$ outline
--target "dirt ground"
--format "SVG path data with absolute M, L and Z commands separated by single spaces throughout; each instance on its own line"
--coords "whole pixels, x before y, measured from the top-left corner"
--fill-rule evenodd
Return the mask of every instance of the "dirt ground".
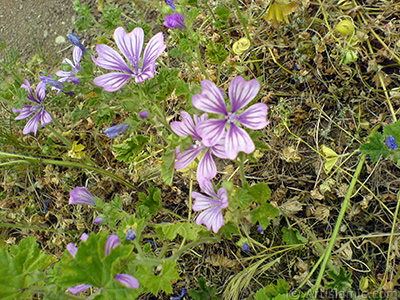
M 11 50 L 15 49 L 19 51 L 20 59 L 25 62 L 29 61 L 36 53 L 40 52 L 47 56 L 48 55 L 62 56 L 63 49 L 70 47 L 71 44 L 67 37 L 68 33 L 73 32 L 76 15 L 72 4 L 74 0 L 48 0 L 44 1 L 28 0 L 2 0 L 0 12 L 0 38 L 5 40 L 8 49 Z M 80 1 L 83 3 L 89 3 L 92 1 Z

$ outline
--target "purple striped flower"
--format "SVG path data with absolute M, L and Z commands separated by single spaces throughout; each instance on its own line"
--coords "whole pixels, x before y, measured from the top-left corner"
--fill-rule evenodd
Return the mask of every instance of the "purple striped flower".
M 30 83 L 27 79 L 23 79 L 25 84 L 21 84 L 21 88 L 25 88 L 29 93 L 26 98 L 37 105 L 23 105 L 22 109 L 18 109 L 12 108 L 12 112 L 20 114 L 14 120 L 21 120 L 26 118 L 33 114 L 35 114 L 27 123 L 24 128 L 23 134 L 27 134 L 33 131 L 35 136 L 36 136 L 39 124 L 40 121 L 43 127 L 52 121 L 50 114 L 44 109 L 43 102 L 45 98 L 46 94 L 46 85 L 44 82 L 40 82 L 37 86 L 36 91 L 36 98 L 33 92 Z
M 88 205 L 95 206 L 95 198 L 86 187 L 75 187 L 70 193 L 70 194 L 69 204 L 76 205 L 74 204 Z
M 180 147 L 176 147 L 175 156 L 176 160 L 175 164 L 175 168 L 179 170 L 187 168 L 202 151 L 206 149 L 205 155 L 201 158 L 197 170 L 197 178 L 199 182 L 205 180 L 210 180 L 216 176 L 217 172 L 217 167 L 211 155 L 211 152 L 219 158 L 227 158 L 224 151 L 224 137 L 222 137 L 219 143 L 210 147 L 206 147 L 196 129 L 202 122 L 206 121 L 208 115 L 204 114 L 201 116 L 194 115 L 194 123 L 190 114 L 182 110 L 181 115 L 183 121 L 175 121 L 170 124 L 173 131 L 180 136 L 187 136 L 191 135 L 194 141 L 194 144 L 190 146 L 182 152 L 180 151 Z
M 127 130 L 130 126 L 129 124 L 123 123 L 121 124 L 112 126 L 104 131 L 107 135 L 110 138 L 114 138 L 122 133 Z
M 102 75 L 94 79 L 95 84 L 102 87 L 109 92 L 113 92 L 118 90 L 131 78 L 135 78 L 135 82 L 139 83 L 154 77 L 155 64 L 156 60 L 166 48 L 164 41 L 163 33 L 156 34 L 149 42 L 144 50 L 143 59 L 143 63 L 141 63 L 141 56 L 144 40 L 144 32 L 142 28 L 136 27 L 131 33 L 127 34 L 124 28 L 120 27 L 114 31 L 114 38 L 119 49 L 128 61 L 130 66 L 126 63 L 120 54 L 107 45 L 101 44 L 97 45 L 96 49 L 98 53 L 98 58 L 92 57 L 93 61 L 100 67 L 110 70 L 115 70 L 120 72 L 114 72 Z
M 195 211 L 205 210 L 197 217 L 196 222 L 198 225 L 202 224 L 206 225 L 208 232 L 212 228 L 215 234 L 217 233 L 221 227 L 225 224 L 223 220 L 222 209 L 227 207 L 229 204 L 228 200 L 227 191 L 225 188 L 221 188 L 218 190 L 218 194 L 215 193 L 213 185 L 211 181 L 208 180 L 199 182 L 201 189 L 207 194 L 212 197 L 206 196 L 202 194 L 196 192 L 192 192 L 192 197 L 196 200 L 192 208 Z
M 75 46 L 73 50 L 73 63 L 70 59 L 66 58 L 65 58 L 62 63 L 68 63 L 71 67 L 71 71 L 63 71 L 61 70 L 56 73 L 57 76 L 60 77 L 59 82 L 71 82 L 76 85 L 80 84 L 80 82 L 77 76 L 78 72 L 80 72 L 82 69 L 80 64 L 83 53 L 82 49 L 78 46 Z M 84 46 L 81 43 L 82 47 Z
M 186 29 L 185 18 L 183 14 L 179 13 L 175 13 L 175 14 L 165 16 L 165 20 L 163 24 L 165 26 L 171 29 L 175 29 L 184 30 Z
M 140 285 L 138 280 L 134 277 L 130 275 L 126 274 L 117 274 L 114 278 L 121 283 L 130 288 L 139 288 Z
M 240 111 L 257 96 L 260 86 L 258 81 L 254 79 L 247 82 L 242 76 L 237 76 L 231 82 L 229 87 L 230 111 L 228 111 L 225 103 L 223 91 L 210 81 L 206 80 L 202 80 L 202 94 L 194 95 L 192 99 L 193 105 L 198 109 L 210 113 L 222 115 L 223 119 L 210 119 L 203 122 L 196 127 L 197 133 L 202 137 L 202 141 L 205 146 L 211 147 L 217 144 L 226 133 L 225 140 L 225 150 L 226 154 L 229 159 L 235 159 L 240 151 L 247 153 L 252 153 L 255 149 L 254 143 L 247 132 L 243 128 L 239 127 L 240 124 L 246 127 L 254 130 L 263 128 L 270 123 L 265 119 L 268 111 L 268 106 L 263 103 L 258 103 L 251 106 L 242 112 Z
M 105 252 L 106 256 L 111 253 L 111 249 L 115 248 L 119 245 L 121 244 L 117 235 L 113 234 L 107 237 L 106 247 Z

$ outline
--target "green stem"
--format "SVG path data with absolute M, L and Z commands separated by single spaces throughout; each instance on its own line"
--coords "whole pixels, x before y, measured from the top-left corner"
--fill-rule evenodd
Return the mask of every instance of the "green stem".
M 199 44 L 196 48 L 196 57 L 199 63 L 201 69 L 203 73 L 206 78 L 207 79 L 209 80 L 210 79 L 207 73 L 203 63 L 201 59 L 200 47 Z
M 239 6 L 237 0 L 234 0 L 234 5 L 239 16 L 240 20 L 245 32 L 246 36 L 249 41 L 251 41 L 251 38 L 247 28 L 247 25 L 245 19 L 244 19 L 242 14 L 241 14 Z
M 8 153 L 4 152 L 0 152 L 0 154 L 9 158 L 23 159 L 29 162 L 47 164 L 51 164 L 60 166 L 73 167 L 84 169 L 92 170 L 98 173 L 108 176 L 121 183 L 131 188 L 136 190 L 136 187 L 132 184 L 124 179 L 112 173 L 105 170 L 94 167 L 86 164 L 74 162 L 57 160 L 47 159 L 36 158 L 22 155 Z M 18 163 L 19 161 L 15 161 Z
M 242 185 L 243 188 L 247 182 L 247 181 L 245 177 L 244 164 L 243 158 L 241 157 L 237 159 L 237 162 L 239 166 L 240 173 Z
M 220 241 L 220 237 L 205 237 L 207 238 L 202 238 L 191 242 L 187 244 L 183 247 L 181 248 L 171 256 L 166 259 L 166 260 L 170 261 L 174 261 L 178 259 L 181 255 L 190 249 L 198 245 L 205 243 L 212 242 L 214 243 Z
M 328 262 L 338 234 L 343 219 L 348 205 L 359 176 L 360 174 L 366 158 L 366 154 L 363 154 L 359 162 L 356 170 L 354 174 L 348 190 L 345 198 L 342 204 L 341 209 L 332 234 L 331 238 L 327 248 L 324 252 L 322 256 L 323 256 L 323 261 L 316 281 L 314 285 L 307 293 L 308 294 L 314 291 L 315 293 L 319 289 L 322 279 L 324 275 L 325 269 Z

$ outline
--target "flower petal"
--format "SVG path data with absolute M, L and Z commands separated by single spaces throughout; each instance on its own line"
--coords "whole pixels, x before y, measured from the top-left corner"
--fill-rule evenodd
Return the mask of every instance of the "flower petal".
M 131 77 L 132 76 L 124 73 L 113 72 L 111 73 L 105 74 L 97 77 L 94 79 L 94 83 L 99 86 L 103 87 L 105 91 L 112 92 L 116 91 L 123 87 L 123 86 Z
M 71 293 L 75 295 L 81 293 L 85 291 L 92 286 L 85 284 L 81 284 L 73 287 L 69 287 L 68 289 Z
M 145 51 L 144 50 L 143 62 L 142 73 L 143 73 L 147 72 L 149 68 L 152 68 L 154 74 L 154 65 L 156 60 L 162 53 L 165 49 L 166 48 L 166 44 L 164 44 L 164 39 L 163 34 L 164 33 L 160 32 L 153 36 L 152 38 L 147 45 Z
M 251 129 L 256 130 L 261 129 L 268 125 L 270 122 L 266 120 L 266 116 L 268 112 L 268 107 L 266 104 L 262 103 L 258 103 L 251 106 L 238 116 L 237 120 L 243 125 Z
M 46 95 L 46 83 L 42 81 L 37 85 L 36 92 L 37 100 L 38 100 L 40 104 L 44 99 Z M 59 83 L 58 81 L 53 79 L 55 81 L 51 81 L 54 82 L 55 84 Z
M 131 32 L 128 35 L 123 27 L 120 27 L 115 30 L 114 34 L 114 38 L 117 45 L 120 50 L 126 58 L 130 63 L 134 70 L 137 72 L 139 67 L 140 57 L 143 46 L 144 38 L 144 32 L 141 27 L 137 27 Z
M 147 70 L 141 73 L 135 77 L 135 82 L 138 83 L 142 82 L 150 78 L 154 78 L 155 74 L 154 69 L 155 71 L 155 62 L 151 65 L 145 69 Z
M 184 30 L 186 29 L 185 18 L 183 14 L 179 13 L 175 13 L 175 14 L 165 16 L 165 22 L 162 24 L 165 26 L 172 29 L 176 28 L 180 30 Z
M 35 137 L 36 136 L 39 124 L 40 118 L 40 112 L 38 112 L 28 121 L 24 128 L 23 133 L 23 134 L 27 134 L 31 132 L 34 132 Z
M 103 218 L 101 217 L 96 217 L 93 222 L 94 223 L 98 225 L 100 225 L 103 220 Z
M 117 274 L 115 277 L 116 280 L 130 288 L 139 288 L 140 285 L 138 280 L 134 277 L 130 275 L 126 274 Z
M 185 112 L 187 111 L 182 111 L 181 113 L 182 121 L 174 121 L 170 123 L 170 125 L 172 129 L 177 135 L 182 136 L 187 136 L 191 135 L 197 137 L 196 128 L 195 130 L 195 125 L 192 118 L 189 113 Z M 199 139 L 201 138 L 197 138 L 195 139 Z
M 212 157 L 209 149 L 208 149 L 200 161 L 197 170 L 197 179 L 199 182 L 205 180 L 210 180 L 214 178 L 217 174 L 217 168 L 215 163 Z
M 201 180 L 200 182 L 199 180 L 199 185 L 202 191 L 203 191 L 210 196 L 215 197 L 213 198 L 218 198 L 217 194 L 215 192 L 214 187 L 211 181 L 212 180 Z
M 116 247 L 121 244 L 117 235 L 113 234 L 111 235 L 109 235 L 107 239 L 106 246 L 105 255 L 108 256 L 106 255 L 110 254 L 111 250 L 112 249 Z
M 223 134 L 222 138 L 218 141 L 218 143 L 211 147 L 212 151 L 213 154 L 218 157 L 223 159 L 227 159 L 228 157 L 225 151 L 225 146 L 226 134 Z
M 211 119 L 204 121 L 197 125 L 196 127 L 196 131 L 198 134 L 202 139 L 203 144 L 207 147 L 211 147 L 215 145 L 220 141 L 221 137 L 225 135 L 225 125 L 227 121 L 226 120 L 214 119 Z
M 88 234 L 84 233 L 83 232 L 80 238 L 80 240 L 83 240 L 81 241 L 86 242 L 89 236 Z
M 12 108 L 12 111 L 15 113 L 21 113 L 14 119 L 16 120 L 20 120 L 24 119 L 28 117 L 32 114 L 36 112 L 41 106 L 39 105 L 35 106 L 29 105 L 24 105 L 23 104 L 22 109 L 16 109 Z
M 95 198 L 86 187 L 75 187 L 70 193 L 69 205 L 70 204 L 76 205 L 74 204 L 88 205 L 95 206 Z
M 82 57 L 83 52 L 82 49 L 79 48 L 81 47 L 75 46 L 73 50 L 73 59 L 75 64 L 75 68 L 80 62 Z M 83 47 L 83 44 L 82 45 Z
M 231 82 L 229 86 L 229 97 L 231 104 L 232 109 L 231 112 L 234 113 L 242 108 L 255 98 L 258 93 L 260 89 L 260 83 L 255 79 L 249 80 L 251 81 L 246 82 L 243 76 L 236 76 Z
M 92 54 L 92 58 L 95 63 L 96 64 L 100 67 L 110 70 L 118 70 L 133 74 L 132 70 L 131 70 L 123 59 L 121 55 L 109 46 L 103 44 L 99 44 L 98 46 L 97 44 L 96 50 L 98 53 L 98 57 L 97 61 L 93 55 Z
M 67 249 L 68 251 L 71 255 L 71 256 L 75 258 L 78 248 L 76 247 L 74 243 L 70 243 L 67 245 Z
M 192 207 L 193 210 L 195 211 L 199 211 L 210 208 L 211 207 L 220 205 L 220 201 L 217 199 L 216 199 L 209 197 L 197 192 L 192 192 L 192 197 L 196 200 Z
M 226 142 L 225 147 L 226 153 L 229 159 L 235 159 L 240 151 L 242 151 L 248 154 L 252 153 L 256 149 L 253 141 L 245 130 L 239 127 L 233 123 L 231 123 L 228 132 L 226 136 Z
M 217 87 L 214 83 L 209 80 L 204 80 L 201 82 L 202 90 L 202 94 L 197 94 L 192 97 L 192 102 L 194 107 L 205 112 L 212 113 L 227 115 L 226 105 L 224 99 L 224 94 L 221 89 Z
M 180 147 L 177 147 L 176 151 L 175 152 L 175 160 L 176 158 L 175 164 L 175 168 L 179 170 L 185 169 L 186 168 L 191 164 L 204 148 L 204 147 L 193 145 L 191 145 L 186 149 L 182 152 L 180 152 Z
M 37 100 L 34 95 L 29 81 L 27 80 L 29 79 L 24 79 L 24 83 L 26 84 L 22 84 L 21 87 L 22 88 L 26 89 L 29 93 L 27 96 L 28 99 L 33 102 L 40 104 L 40 101 Z
M 51 116 L 46 110 L 42 109 L 41 112 L 41 121 L 42 127 L 43 127 L 49 123 L 53 120 Z
M 224 220 L 223 222 L 223 217 L 221 209 L 217 205 L 217 207 L 210 208 L 204 211 L 197 217 L 196 222 L 199 225 L 203 224 L 207 226 L 207 230 L 210 231 L 211 227 L 213 229 L 214 233 L 217 233 L 222 226 L 225 225 Z
M 229 203 L 228 199 L 227 190 L 224 188 L 220 188 L 218 191 L 218 198 L 221 202 L 220 206 L 221 208 L 225 208 L 228 207 Z

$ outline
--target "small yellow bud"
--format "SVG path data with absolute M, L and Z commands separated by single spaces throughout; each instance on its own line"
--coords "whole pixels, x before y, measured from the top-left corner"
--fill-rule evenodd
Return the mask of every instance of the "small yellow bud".
M 239 55 L 244 53 L 247 49 L 248 50 L 251 44 L 250 40 L 246 38 L 241 38 L 233 44 L 233 51 L 237 54 Z
M 342 21 L 338 23 L 339 24 L 335 27 L 334 31 L 346 37 L 347 36 L 354 34 L 355 28 L 351 20 L 346 19 Z

